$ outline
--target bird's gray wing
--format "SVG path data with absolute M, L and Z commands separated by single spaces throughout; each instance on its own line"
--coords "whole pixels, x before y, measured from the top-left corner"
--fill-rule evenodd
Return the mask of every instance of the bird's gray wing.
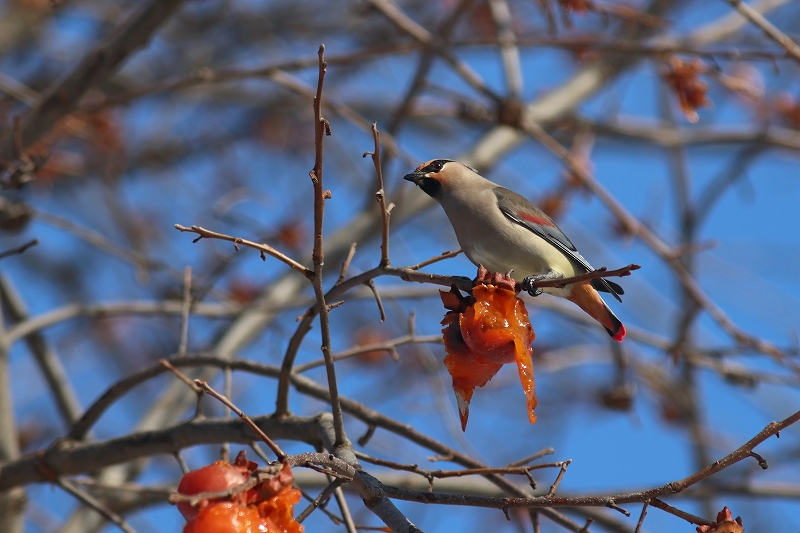
M 502 187 L 496 187 L 493 191 L 497 199 L 497 204 L 502 213 L 511 221 L 528 229 L 560 250 L 588 272 L 595 270 L 579 252 L 566 235 L 561 231 L 550 217 L 525 198 L 518 194 Z M 624 290 L 618 285 L 605 279 L 600 278 L 590 281 L 595 290 L 611 293 L 617 300 L 621 301 L 619 295 L 624 294 Z

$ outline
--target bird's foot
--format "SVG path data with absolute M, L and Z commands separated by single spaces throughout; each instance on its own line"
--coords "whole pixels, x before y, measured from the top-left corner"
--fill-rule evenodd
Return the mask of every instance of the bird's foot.
M 543 293 L 543 289 L 536 287 L 536 282 L 549 281 L 562 278 L 563 274 L 552 271 L 546 274 L 540 275 L 529 276 L 523 279 L 521 283 L 521 288 L 527 292 L 530 296 L 535 297 Z
M 521 283 L 522 289 L 528 293 L 532 297 L 536 297 L 543 293 L 543 289 L 535 287 L 535 282 L 540 280 L 542 276 L 530 276 L 525 278 Z

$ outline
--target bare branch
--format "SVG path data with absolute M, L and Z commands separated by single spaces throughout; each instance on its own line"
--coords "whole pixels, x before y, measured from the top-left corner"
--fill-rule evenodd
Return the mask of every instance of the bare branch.
M 258 250 L 262 253 L 262 260 L 267 254 L 283 262 L 309 279 L 313 278 L 313 271 L 268 245 L 256 243 L 248 240 L 223 234 L 208 230 L 198 226 L 186 227 L 176 223 L 174 226 L 178 231 L 195 233 L 200 236 L 192 242 L 196 242 L 203 238 L 218 239 L 233 242 L 238 252 L 239 245 L 243 245 Z
M 341 406 L 338 397 L 338 388 L 331 346 L 330 316 L 325 293 L 322 286 L 324 258 L 323 247 L 323 224 L 325 200 L 330 197 L 330 192 L 323 189 L 323 141 L 325 134 L 330 135 L 330 128 L 327 120 L 323 118 L 321 110 L 324 80 L 327 68 L 324 57 L 325 45 L 320 45 L 318 53 L 319 57 L 319 68 L 317 88 L 314 103 L 315 127 L 315 160 L 314 167 L 310 173 L 314 192 L 314 243 L 312 256 L 314 265 L 314 272 L 312 283 L 317 301 L 317 312 L 319 316 L 322 344 L 321 348 L 325 361 L 326 371 L 331 400 L 334 427 L 336 436 L 333 449 L 338 449 L 348 443 L 343 425 Z

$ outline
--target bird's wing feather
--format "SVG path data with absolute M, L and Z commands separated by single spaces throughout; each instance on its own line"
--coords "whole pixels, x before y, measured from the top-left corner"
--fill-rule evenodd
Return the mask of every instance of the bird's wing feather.
M 560 250 L 588 272 L 595 270 L 577 250 L 573 243 L 569 239 L 557 226 L 551 218 L 525 198 L 518 194 L 502 187 L 496 187 L 493 191 L 497 199 L 498 206 L 504 215 L 513 222 L 526 228 L 545 240 Z M 619 295 L 624 293 L 618 285 L 601 278 L 592 281 L 592 285 L 598 290 L 612 294 L 617 300 L 621 301 Z
M 596 279 L 591 281 L 592 286 L 597 290 L 603 292 L 608 292 L 615 293 L 618 295 L 624 295 L 625 293 L 622 287 L 619 285 L 606 279 Z M 610 286 L 612 290 L 608 290 Z

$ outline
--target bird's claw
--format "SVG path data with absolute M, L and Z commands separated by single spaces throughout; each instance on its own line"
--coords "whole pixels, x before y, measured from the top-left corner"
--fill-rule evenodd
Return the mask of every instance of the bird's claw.
M 535 287 L 535 282 L 539 280 L 539 276 L 530 276 L 523 279 L 521 285 L 522 289 L 526 291 L 531 297 L 537 297 L 543 293 L 543 289 Z

